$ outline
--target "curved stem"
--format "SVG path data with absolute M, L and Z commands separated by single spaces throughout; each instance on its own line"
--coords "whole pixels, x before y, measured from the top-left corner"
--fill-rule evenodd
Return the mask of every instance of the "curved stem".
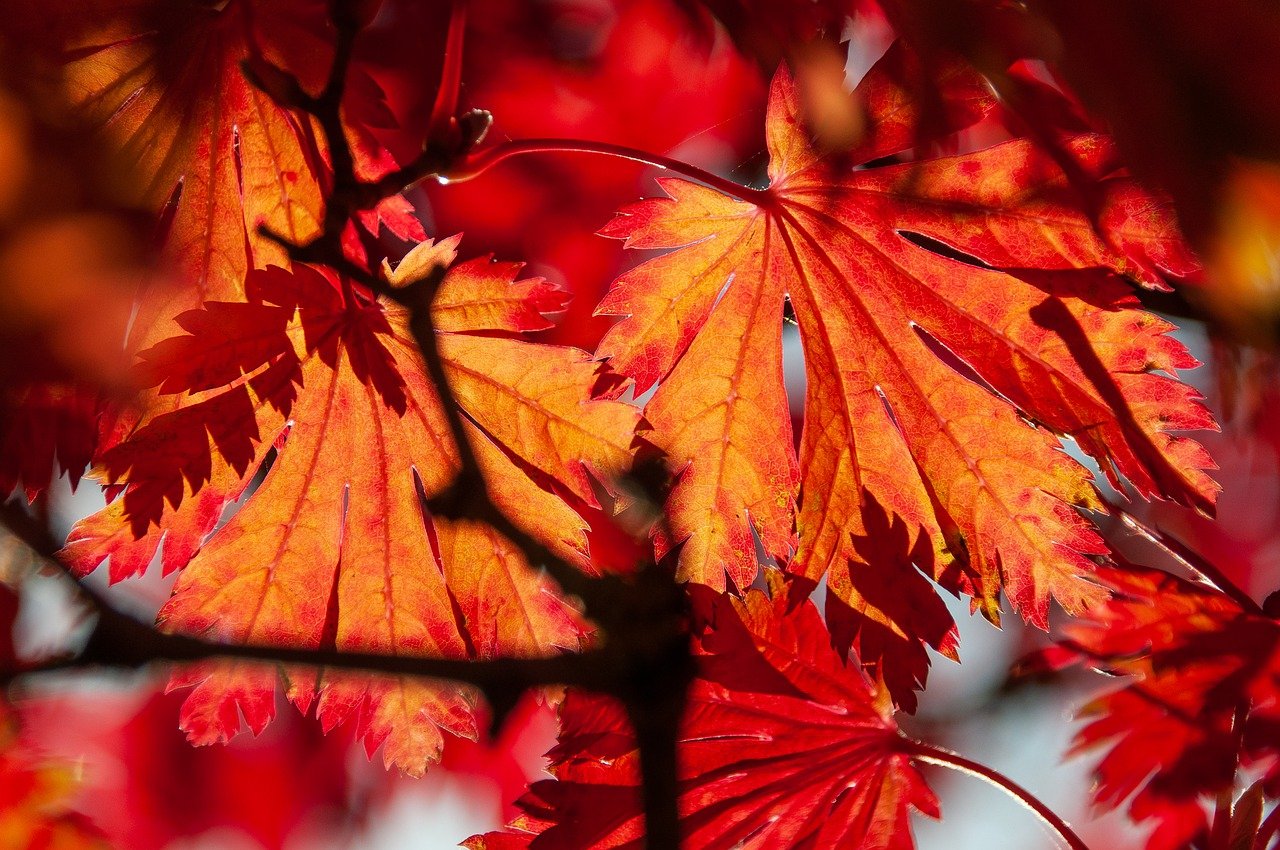
M 1027 790 L 992 768 L 966 758 L 956 753 L 918 741 L 906 741 L 906 752 L 917 760 L 949 768 L 978 778 L 998 788 L 1029 809 L 1062 840 L 1063 844 L 1072 850 L 1090 850 L 1085 843 L 1062 818 Z
M 1231 850 L 1232 840 L 1234 788 L 1232 783 L 1218 792 L 1210 831 L 1210 847 L 1216 850 Z M 1232 731 L 1235 769 L 1237 775 L 1240 768 L 1240 757 L 1244 744 L 1244 727 L 1248 716 L 1250 701 L 1246 699 L 1236 705 L 1233 715 Z
M 648 152 L 604 142 L 596 142 L 573 139 L 548 139 L 511 140 L 494 146 L 470 156 L 462 163 L 439 176 L 442 183 L 455 183 L 472 179 L 510 158 L 527 154 L 570 153 L 598 155 L 627 160 L 678 173 L 738 199 L 760 206 L 772 205 L 774 197 L 770 191 L 746 187 L 684 162 Z

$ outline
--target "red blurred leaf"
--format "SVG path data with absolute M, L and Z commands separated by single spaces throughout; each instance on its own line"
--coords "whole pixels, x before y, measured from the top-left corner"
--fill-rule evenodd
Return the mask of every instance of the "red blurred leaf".
M 184 839 L 195 839 L 213 830 L 232 828 L 247 834 L 266 850 L 279 850 L 290 843 L 300 825 L 337 827 L 337 818 L 352 806 L 346 763 L 351 742 L 345 735 L 324 736 L 313 721 L 285 717 L 261 737 L 218 748 L 192 749 L 175 724 L 182 697 L 162 695 L 148 688 L 131 692 L 100 688 L 92 692 L 80 689 L 27 697 L 18 704 L 25 740 L 52 759 L 78 763 L 81 780 L 75 799 L 95 814 L 95 821 L 115 847 L 133 850 L 160 850 Z
M 11 850 L 108 850 L 100 831 L 72 807 L 71 800 L 78 783 L 73 765 L 48 758 L 32 750 L 18 734 L 8 703 L 0 698 L 0 844 Z

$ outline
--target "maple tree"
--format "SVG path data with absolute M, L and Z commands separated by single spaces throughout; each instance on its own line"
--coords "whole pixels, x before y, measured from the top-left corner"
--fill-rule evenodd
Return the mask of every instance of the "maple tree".
M 507 828 L 471 837 L 467 847 L 913 847 L 910 814 L 944 815 L 924 764 L 975 775 L 1024 803 L 1065 846 L 1088 846 L 1060 815 L 998 770 L 902 731 L 927 694 L 932 656 L 960 660 L 959 632 L 942 590 L 999 626 L 1003 607 L 1053 637 L 1023 667 L 1050 676 L 1078 664 L 1124 678 L 1084 707 L 1075 750 L 1101 750 L 1094 799 L 1149 827 L 1148 849 L 1268 850 L 1280 833 L 1280 627 L 1275 595 L 1260 604 L 1231 573 L 1141 518 L 1145 501 L 1209 517 L 1221 491 L 1202 440 L 1218 426 L 1200 394 L 1177 375 L 1200 364 L 1154 306 L 1212 322 L 1221 344 L 1266 341 L 1277 238 L 1275 139 L 1234 76 L 1276 70 L 1263 45 L 1280 20 L 1239 0 L 1164 74 L 1133 32 L 1144 16 L 1049 2 L 620 2 L 598 77 L 543 52 L 550 42 L 571 56 L 595 25 L 541 32 L 521 3 L 348 0 L 20 3 L 0 26 L 0 341 L 22 355 L 0 368 L 0 491 L 6 529 L 24 545 L 0 583 L 0 660 L 7 683 L 58 670 L 168 664 L 182 706 L 167 716 L 197 746 L 280 725 L 278 694 L 329 733 L 342 725 L 389 769 L 420 778 L 455 746 L 501 728 L 526 690 L 554 709 L 559 727 L 546 778 L 527 787 Z M 0 830 L 14 846 L 98 846 L 110 839 L 64 803 L 65 766 L 37 747 L 41 711 L 0 701 Z M 1232 71 L 1211 75 L 1230 121 L 1199 138 L 1205 99 L 1170 96 L 1138 111 L 1173 140 L 1161 148 L 1134 129 L 1139 88 L 1110 93 L 1090 58 L 1116 47 L 1144 59 L 1136 79 L 1167 93 L 1234 38 L 1242 45 Z M 81 646 L 31 659 L 11 645 L 32 558 L 75 587 L 86 623 Z M 135 620 L 84 579 L 102 568 L 110 581 L 178 574 L 153 623 Z M 714 172 L 666 149 L 705 128 L 742 157 L 763 143 L 757 181 Z M 50 518 L 53 471 L 76 483 L 86 471 L 108 500 L 61 539 Z M 850 90 L 840 33 L 849 18 L 895 36 Z M 643 128 L 597 121 L 624 86 L 645 92 Z M 678 76 L 699 62 L 722 98 L 709 116 L 682 107 L 706 96 Z M 567 79 L 554 108 L 535 99 L 522 80 Z M 784 377 L 789 322 L 798 333 L 803 383 Z M 281 844 L 295 814 L 253 827 L 264 843 Z M 286 801 L 288 812 L 341 797 L 336 785 Z M 1125 549 L 1124 529 L 1157 546 L 1143 565 Z M 568 113 L 566 137 L 540 138 L 549 113 Z M 736 127 L 738 104 L 761 107 L 755 131 Z M 170 826 L 130 838 L 162 846 Z

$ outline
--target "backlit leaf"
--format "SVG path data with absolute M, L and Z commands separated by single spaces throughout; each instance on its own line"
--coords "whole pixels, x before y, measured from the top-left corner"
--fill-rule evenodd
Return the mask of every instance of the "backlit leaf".
M 540 654 L 577 647 L 584 625 L 532 570 L 514 546 L 481 523 L 430 516 L 422 501 L 447 488 L 459 466 L 452 438 L 401 311 L 358 294 L 351 302 L 331 275 L 300 265 L 291 273 L 275 268 L 249 274 L 248 302 L 213 302 L 178 319 L 188 334 L 143 351 L 144 371 L 168 393 L 183 393 L 179 409 L 152 418 L 99 458 L 105 480 L 124 489 L 118 500 L 78 525 L 63 555 L 83 573 L 109 558 L 115 580 L 145 569 L 163 538 L 165 570 L 186 567 L 159 618 L 166 628 L 231 641 L 455 657 Z M 441 285 L 440 350 L 474 450 L 497 506 L 567 560 L 586 566 L 585 523 L 569 504 L 594 505 L 591 476 L 606 482 L 626 469 L 637 411 L 623 402 L 589 399 L 598 369 L 580 350 L 527 343 L 501 334 L 527 326 L 549 292 L 538 280 L 511 284 L 519 266 L 480 259 L 454 266 Z M 454 686 L 306 672 L 291 674 L 289 696 L 304 709 L 316 699 L 326 726 L 355 718 L 370 752 L 385 741 L 387 760 L 418 774 L 440 753 L 440 729 L 474 735 L 471 692 Z M 272 716 L 275 673 L 266 667 L 188 669 L 180 683 L 197 685 L 184 710 L 183 725 L 198 742 L 223 739 L 239 730 L 239 710 L 256 731 Z M 494 307 L 504 287 L 528 302 L 522 310 Z M 242 496 L 274 446 L 277 454 L 252 496 Z M 240 509 L 205 541 L 224 508 L 237 497 Z
M 831 631 L 883 677 L 900 703 L 909 706 L 928 669 L 926 644 L 954 656 L 954 626 L 927 579 L 972 595 L 989 619 L 997 619 L 1002 588 L 1017 612 L 1043 628 L 1052 598 L 1075 614 L 1106 594 L 1087 579 L 1106 546 L 1078 509 L 1099 504 L 1087 470 L 1062 452 L 1059 435 L 1070 434 L 1113 480 L 1122 476 L 1141 492 L 1210 510 L 1216 487 L 1202 470 L 1212 464 L 1198 444 L 1167 432 L 1213 425 L 1194 391 L 1164 374 L 1197 365 L 1165 322 L 1141 311 L 1123 275 L 1159 287 L 1164 273 L 1186 274 L 1195 266 L 1178 241 L 1168 211 L 1115 169 L 1107 141 L 1092 135 L 1071 140 L 1073 152 L 1100 180 L 1099 233 L 1051 159 L 1025 140 L 922 163 L 853 168 L 918 144 L 911 90 L 898 84 L 906 59 L 899 45 L 868 74 L 858 90 L 869 110 L 867 135 L 847 157 L 822 154 L 806 136 L 795 85 L 784 68 L 774 80 L 767 121 L 771 185 L 757 205 L 675 178 L 660 181 L 669 197 L 643 201 L 623 211 L 604 231 L 638 249 L 676 249 L 621 276 L 599 311 L 622 318 L 598 348 L 615 369 L 636 379 L 638 391 L 659 384 L 645 411 L 652 440 L 681 474 L 668 504 L 673 535 L 682 541 L 680 576 L 717 587 L 749 585 L 755 574 L 753 531 L 770 554 L 813 582 L 827 576 Z M 793 307 L 806 358 L 805 424 L 796 457 L 782 382 L 781 329 L 784 299 Z M 975 121 L 992 104 L 978 81 L 954 69 L 947 78 L 953 129 Z
M 316 235 L 323 212 L 322 186 L 329 176 L 311 119 L 253 87 L 241 70 L 242 61 L 267 62 L 294 75 L 309 93 L 323 88 L 333 54 L 329 4 L 321 0 L 199 2 L 195 0 L 102 0 L 50 4 L 24 1 L 16 11 L 16 32 L 48 52 L 57 67 L 57 93 L 75 124 L 95 130 L 109 155 L 120 198 L 159 216 L 167 249 L 188 282 L 172 304 L 149 303 L 143 318 L 157 317 L 163 324 L 184 307 L 241 297 L 248 268 L 287 264 L 281 247 L 255 233 L 260 224 L 297 243 Z M 352 70 L 345 113 L 357 121 L 374 111 L 365 103 L 381 93 L 360 62 Z M 383 208 L 393 228 L 404 238 L 423 238 L 406 202 L 398 198 Z M 389 162 L 367 128 L 353 129 L 362 166 L 371 167 Z

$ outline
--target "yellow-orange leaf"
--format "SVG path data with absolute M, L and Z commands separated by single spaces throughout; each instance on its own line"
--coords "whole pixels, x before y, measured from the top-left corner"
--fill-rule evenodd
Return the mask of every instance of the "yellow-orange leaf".
M 116 578 L 144 569 L 163 537 L 166 569 L 186 567 L 159 618 L 166 628 L 230 641 L 454 657 L 539 654 L 577 646 L 584 624 L 507 541 L 483 524 L 431 516 L 422 500 L 444 491 L 457 471 L 456 450 L 435 389 L 426 375 L 402 310 L 357 295 L 352 303 L 329 275 L 298 265 L 292 273 L 275 268 L 249 274 L 248 303 L 213 302 L 178 319 L 188 333 L 142 353 L 147 374 L 166 392 L 184 393 L 178 410 L 155 417 L 100 458 L 105 477 L 123 486 L 121 498 L 77 526 L 65 555 L 82 571 L 110 556 Z M 480 259 L 458 265 L 444 278 L 439 346 L 471 445 L 499 508 L 567 560 L 586 565 L 584 522 L 564 499 L 592 505 L 591 475 L 606 481 L 625 470 L 638 411 L 623 402 L 590 399 L 598 365 L 575 349 L 531 344 L 501 334 L 529 325 L 549 293 L 540 281 L 512 282 L 519 266 Z M 353 717 L 371 750 L 386 741 L 386 760 L 417 774 L 440 752 L 440 729 L 474 735 L 471 693 L 454 686 L 299 673 L 290 675 L 289 696 L 305 709 L 314 699 L 327 726 Z M 197 685 L 182 722 L 196 741 L 221 740 L 238 729 L 237 708 L 256 730 L 271 717 L 275 674 L 262 668 L 211 668 L 188 673 L 182 683 Z M 274 445 L 277 454 L 261 483 L 223 527 L 202 543 L 226 504 L 247 486 Z M 521 310 L 491 309 L 503 286 L 527 302 Z
M 13 729 L 7 705 L 0 701 L 0 846 L 17 850 L 108 850 L 108 845 L 101 833 L 82 815 L 72 810 L 71 800 L 77 784 L 75 766 L 51 761 L 24 744 Z

